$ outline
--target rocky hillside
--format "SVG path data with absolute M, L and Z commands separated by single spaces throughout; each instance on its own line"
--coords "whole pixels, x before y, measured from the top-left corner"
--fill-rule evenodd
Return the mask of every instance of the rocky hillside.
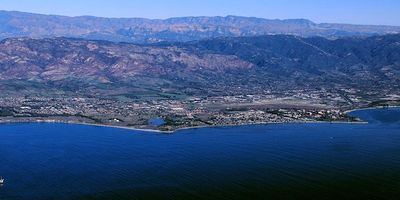
M 63 38 L 43 39 L 17 38 L 0 41 L 0 89 L 4 92 L 22 91 L 26 93 L 38 90 L 56 89 L 60 91 L 79 92 L 83 94 L 103 94 L 130 93 L 148 91 L 182 93 L 189 95 L 213 95 L 261 93 L 267 91 L 277 91 L 313 88 L 323 88 L 335 90 L 350 88 L 366 93 L 391 91 L 393 94 L 400 91 L 400 35 L 377 36 L 366 38 L 349 38 L 330 40 L 319 37 L 305 38 L 294 36 L 278 35 L 251 37 L 223 38 L 183 43 L 167 43 L 148 45 L 139 45 Z
M 265 19 L 233 16 L 221 17 L 190 17 L 174 18 L 163 20 L 154 20 L 138 18 L 127 18 L 123 19 L 111 18 L 105 18 L 85 16 L 79 17 L 72 17 L 45 15 L 17 12 L 0 11 L 0 39 L 25 36 L 39 38 L 64 36 L 69 37 L 105 40 L 122 42 L 147 43 L 151 43 L 163 41 L 180 41 L 180 42 L 221 37 L 253 36 L 262 35 L 281 34 L 303 36 L 319 36 L 333 38 L 345 36 L 367 36 L 379 34 L 396 33 L 400 33 L 400 27 L 386 26 L 374 26 L 339 24 L 317 24 L 310 21 L 302 19 L 284 20 L 271 20 Z

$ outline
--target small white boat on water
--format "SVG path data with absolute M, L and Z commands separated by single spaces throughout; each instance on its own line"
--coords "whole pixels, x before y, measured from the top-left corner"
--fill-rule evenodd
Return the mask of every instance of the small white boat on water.
M 1 176 L 0 178 L 0 184 L 3 184 L 4 182 L 4 180 Z

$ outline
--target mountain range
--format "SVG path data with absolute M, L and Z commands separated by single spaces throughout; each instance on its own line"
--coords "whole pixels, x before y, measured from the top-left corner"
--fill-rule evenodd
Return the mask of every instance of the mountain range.
M 329 38 L 337 38 L 347 36 L 367 36 L 400 33 L 400 27 L 394 26 L 357 25 L 343 24 L 323 23 L 319 24 L 305 19 L 273 20 L 251 17 L 230 16 L 222 17 L 188 17 L 172 18 L 163 20 L 157 19 L 131 18 L 105 18 L 88 16 L 72 17 L 36 14 L 12 11 L 0 11 L 0 39 L 15 37 L 31 37 L 35 38 L 62 37 L 82 38 L 94 40 L 105 40 L 117 42 L 146 43 L 155 43 L 164 41 L 171 42 L 183 42 L 222 37 L 231 37 L 254 36 L 283 34 L 288 35 L 294 35 L 304 37 L 319 36 Z
M 364 94 L 398 93 L 400 88 L 400 34 L 360 38 L 349 37 L 333 40 L 320 37 L 303 38 L 298 36 L 284 35 L 270 35 L 264 36 L 219 38 L 188 42 L 177 42 L 150 44 L 114 43 L 116 42 L 66 38 L 62 37 L 41 39 L 23 38 L 10 38 L 0 42 L 0 88 L 4 93 L 31 93 L 38 90 L 49 92 L 53 90 L 71 92 L 88 95 L 123 94 L 127 95 L 150 92 L 157 93 L 167 92 L 171 93 L 201 96 L 208 95 L 227 95 L 263 93 L 267 91 L 278 92 L 302 89 L 312 89 L 321 88 L 331 90 L 351 89 Z

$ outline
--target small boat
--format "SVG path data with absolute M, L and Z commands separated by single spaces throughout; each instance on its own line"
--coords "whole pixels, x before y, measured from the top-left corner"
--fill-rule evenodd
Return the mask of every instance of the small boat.
M 4 180 L 1 176 L 0 178 L 0 184 L 3 184 L 4 182 Z

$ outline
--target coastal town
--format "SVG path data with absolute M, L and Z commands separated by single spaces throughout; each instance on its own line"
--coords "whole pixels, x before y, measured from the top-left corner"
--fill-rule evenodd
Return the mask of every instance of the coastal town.
M 304 93 L 296 91 L 296 95 L 288 94 L 241 95 L 233 96 L 197 97 L 191 97 L 184 99 L 140 100 L 128 100 L 104 99 L 89 97 L 22 97 L 18 96 L 0 98 L 0 123 L 21 122 L 56 122 L 79 123 L 114 126 L 120 127 L 166 131 L 173 131 L 181 128 L 211 126 L 244 125 L 255 124 L 301 122 L 359 122 L 359 120 L 347 115 L 345 111 L 354 108 L 354 102 L 362 102 L 356 96 L 352 96 L 344 98 L 337 94 L 325 91 Z M 163 123 L 155 125 L 148 122 L 153 119 L 162 119 Z M 353 102 L 353 107 L 349 105 L 349 101 Z

